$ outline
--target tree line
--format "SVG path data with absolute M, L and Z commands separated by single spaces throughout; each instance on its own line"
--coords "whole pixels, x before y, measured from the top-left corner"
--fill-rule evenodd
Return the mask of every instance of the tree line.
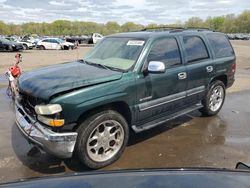
M 0 35 L 19 35 L 36 34 L 44 36 L 59 35 L 85 35 L 96 32 L 101 34 L 106 35 L 114 33 L 132 31 L 140 30 L 144 28 L 165 27 L 191 27 L 208 28 L 226 33 L 250 33 L 250 10 L 247 10 L 236 16 L 235 14 L 224 15 L 226 16 L 209 17 L 204 20 L 198 17 L 191 17 L 185 22 L 180 21 L 174 24 L 154 24 L 154 23 L 146 25 L 138 24 L 132 22 L 128 22 L 121 25 L 116 22 L 109 21 L 105 24 L 103 24 L 92 22 L 75 21 L 59 20 L 55 21 L 51 23 L 38 23 L 32 22 L 20 24 L 12 24 L 14 23 L 7 24 L 0 20 Z

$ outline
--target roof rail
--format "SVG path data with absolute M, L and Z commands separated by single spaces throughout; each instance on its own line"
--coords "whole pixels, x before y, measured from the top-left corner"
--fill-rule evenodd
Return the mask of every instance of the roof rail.
M 197 27 L 172 27 L 165 26 L 161 27 L 157 27 L 145 28 L 140 31 L 155 31 L 153 32 L 160 31 L 164 31 L 175 32 L 186 31 L 190 30 L 203 31 L 213 31 L 213 32 L 215 31 L 209 28 Z
M 147 27 L 141 30 L 142 31 L 163 31 L 178 30 L 183 30 L 186 28 L 182 27 L 175 27 L 167 26 L 163 26 L 161 27 L 151 27 L 147 28 Z
M 201 27 L 186 27 L 186 30 L 191 30 L 204 31 L 215 31 L 211 29 L 210 28 L 202 27 Z

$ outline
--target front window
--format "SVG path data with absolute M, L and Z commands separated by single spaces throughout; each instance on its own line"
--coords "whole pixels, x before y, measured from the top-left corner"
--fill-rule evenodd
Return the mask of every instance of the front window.
M 93 63 L 102 65 L 112 69 L 113 68 L 123 70 L 127 70 L 132 67 L 138 58 L 142 50 L 145 43 L 145 42 L 146 41 L 137 39 L 129 38 L 105 38 L 84 58 L 84 60 Z

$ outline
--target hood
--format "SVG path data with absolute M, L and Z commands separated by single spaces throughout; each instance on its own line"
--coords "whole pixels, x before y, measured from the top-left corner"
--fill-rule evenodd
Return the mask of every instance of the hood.
M 47 100 L 52 96 L 59 93 L 74 89 L 88 86 L 102 83 L 117 80 L 122 77 L 122 72 L 113 71 L 90 65 L 85 64 L 80 62 L 70 62 L 72 63 L 67 63 L 56 65 L 51 66 L 33 71 L 22 74 L 19 80 L 19 88 L 20 92 L 42 99 Z
M 9 39 L 4 39 L 0 38 L 1 39 L 4 41 L 2 42 L 8 45 L 14 45 L 19 46 L 20 44 L 14 41 L 8 40 Z

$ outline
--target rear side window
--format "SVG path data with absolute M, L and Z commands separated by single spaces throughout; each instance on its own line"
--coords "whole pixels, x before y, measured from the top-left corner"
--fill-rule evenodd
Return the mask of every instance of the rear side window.
M 229 41 L 228 40 L 225 35 L 221 34 L 211 33 L 212 34 L 207 34 L 207 37 L 214 53 L 215 55 L 215 57 L 219 58 L 232 56 L 234 53 Z
M 200 37 L 196 36 L 184 36 L 183 39 L 184 44 L 186 52 L 188 62 L 192 62 L 201 60 L 209 58 L 209 57 L 206 46 L 205 45 L 203 41 Z
M 152 49 L 151 49 L 147 59 L 149 61 L 147 62 L 154 61 L 160 61 L 165 63 L 166 67 L 169 67 L 181 64 L 181 60 L 179 48 L 177 42 L 175 38 L 166 38 L 164 39 L 160 39 L 156 41 L 153 45 Z
M 53 43 L 58 43 L 58 41 L 54 39 L 50 39 L 50 42 Z

